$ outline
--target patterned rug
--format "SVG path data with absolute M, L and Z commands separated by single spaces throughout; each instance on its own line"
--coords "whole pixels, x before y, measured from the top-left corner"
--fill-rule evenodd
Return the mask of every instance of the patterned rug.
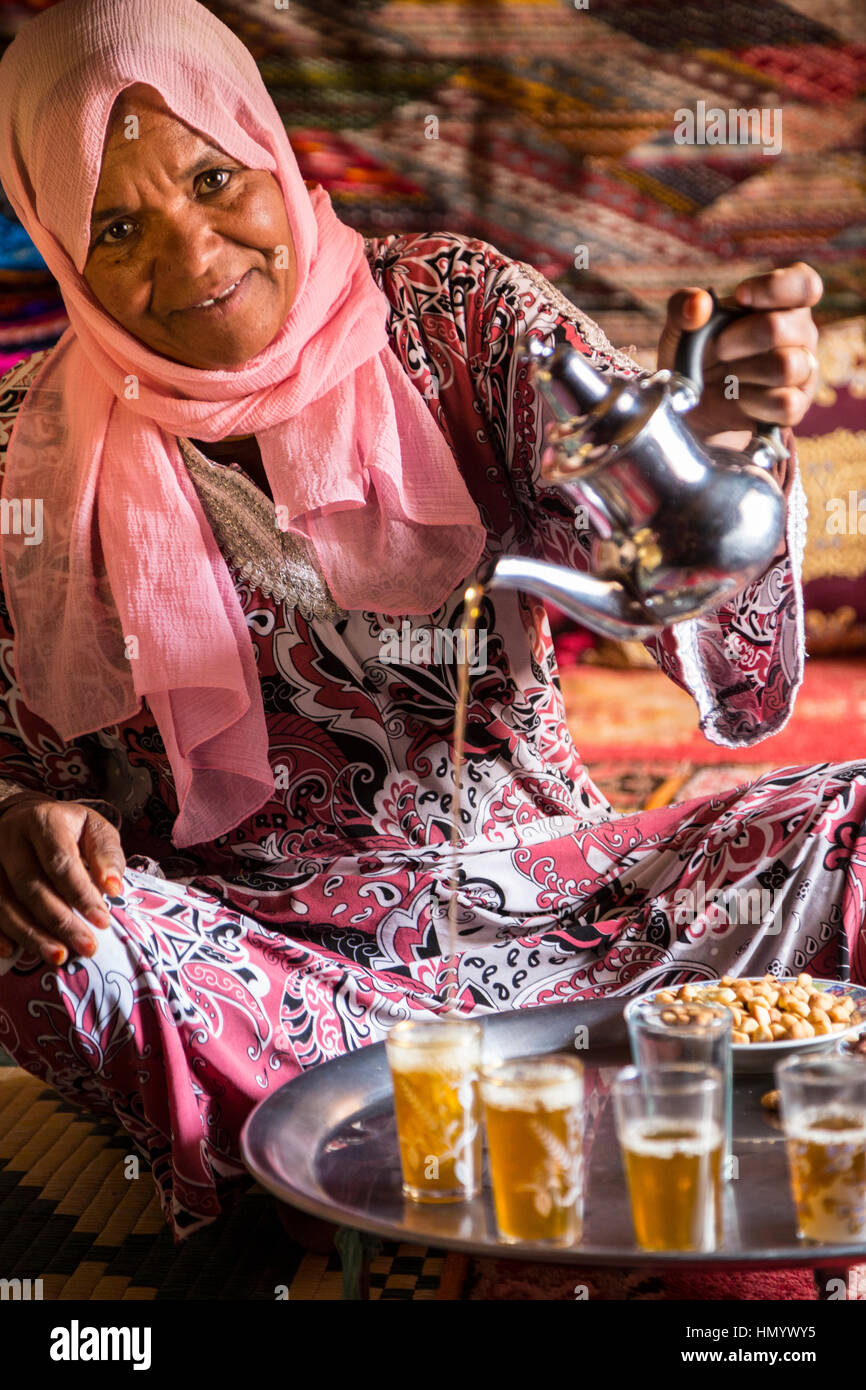
M 123 1131 L 111 1123 L 84 1114 L 19 1067 L 0 1067 L 0 1267 L 6 1280 L 41 1280 L 43 1300 L 247 1300 L 272 1302 L 276 1299 L 328 1301 L 342 1299 L 342 1266 L 335 1250 L 330 1256 L 309 1254 L 284 1233 L 270 1195 L 251 1183 L 240 1189 L 222 1219 L 176 1247 L 163 1219 L 149 1171 L 130 1161 L 130 1144 Z M 456 1295 L 452 1276 L 444 1277 L 445 1251 L 383 1242 L 381 1253 L 371 1263 L 370 1299 L 427 1300 Z
M 696 706 L 688 693 L 675 686 L 657 669 L 617 670 L 578 664 L 559 671 L 568 723 L 577 747 L 587 765 L 636 764 L 638 772 L 622 766 L 623 774 L 643 778 L 682 777 L 670 799 L 682 800 L 701 794 L 708 780 L 705 774 L 698 790 L 691 780 L 700 768 L 712 767 L 714 776 L 728 766 L 735 766 L 740 783 L 769 768 L 828 761 L 847 761 L 866 751 L 866 658 L 854 655 L 843 658 L 824 658 L 807 661 L 803 684 L 797 696 L 794 714 L 785 729 L 749 748 L 731 749 L 709 742 L 699 728 Z
M 684 1 L 673 10 L 668 0 L 292 0 L 284 9 L 260 0 L 210 0 L 208 7 L 243 39 L 284 118 L 304 175 L 330 191 L 339 217 L 367 234 L 442 228 L 482 237 L 509 255 L 535 264 L 603 327 L 614 345 L 632 348 L 650 366 L 667 296 L 682 284 L 710 284 L 726 292 L 739 277 L 801 258 L 813 264 L 825 279 L 826 294 L 818 312 L 823 323 L 866 310 L 866 259 L 862 258 L 866 182 L 861 94 L 866 65 L 859 0 L 727 0 L 723 6 Z M 750 143 L 678 143 L 683 113 L 760 109 L 782 127 L 779 153 L 768 153 L 755 137 Z M 63 309 L 53 283 L 35 287 L 42 303 L 28 328 L 26 309 L 10 284 L 6 301 L 0 274 L 0 362 L 62 331 Z M 0 12 L 0 47 L 52 0 L 6 0 Z M 775 152 L 774 125 L 764 146 Z
M 796 1269 L 770 1270 L 752 1273 L 737 1271 L 713 1274 L 684 1270 L 662 1275 L 651 1271 L 617 1268 L 606 1269 L 534 1264 L 510 1260 L 486 1259 L 467 1262 L 462 1298 L 469 1300 L 502 1301 L 718 1301 L 816 1301 L 817 1293 L 811 1271 Z M 852 1301 L 866 1301 L 866 1263 L 848 1270 L 846 1298 Z

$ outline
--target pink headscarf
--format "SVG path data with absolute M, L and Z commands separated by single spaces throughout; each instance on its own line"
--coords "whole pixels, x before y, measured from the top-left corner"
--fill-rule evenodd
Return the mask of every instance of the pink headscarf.
M 68 740 L 127 719 L 148 699 L 174 773 L 180 811 L 171 836 L 178 847 L 201 843 L 227 832 L 267 801 L 274 790 L 266 724 L 252 644 L 232 581 L 180 456 L 177 435 L 213 442 L 232 434 L 255 433 L 276 505 L 286 507 L 291 527 L 311 540 L 334 597 L 341 606 L 387 613 L 432 613 L 475 566 L 486 534 L 447 443 L 387 343 L 387 301 L 370 274 L 360 235 L 339 221 L 323 188 L 307 191 L 278 114 L 246 47 L 197 0 L 67 0 L 26 24 L 0 62 L 0 179 L 17 214 L 60 285 L 70 323 L 22 403 L 7 454 L 4 499 L 44 499 L 42 544 L 12 533 L 0 538 L 0 565 L 15 636 L 14 664 L 24 701 Z M 245 166 L 272 171 L 284 195 L 297 261 L 296 301 L 275 340 L 240 369 L 209 371 L 178 364 L 147 348 L 102 310 L 82 276 L 108 118 L 117 94 L 137 81 L 156 88 L 175 115 Z

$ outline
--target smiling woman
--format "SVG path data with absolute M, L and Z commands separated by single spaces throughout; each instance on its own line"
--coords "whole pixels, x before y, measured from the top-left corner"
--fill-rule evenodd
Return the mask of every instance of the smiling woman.
M 117 96 L 108 130 L 91 221 L 91 239 L 83 276 L 104 309 L 131 334 L 158 353 L 179 362 L 203 369 L 239 367 L 260 353 L 273 340 L 292 307 L 296 284 L 294 246 L 280 184 L 268 170 L 246 168 L 173 116 L 158 90 L 136 82 Z
M 20 685 L 27 701 L 66 738 L 126 718 L 146 697 L 163 732 L 181 802 L 174 843 L 194 844 L 234 828 L 273 788 L 266 726 L 248 635 L 177 442 L 185 437 L 206 443 L 253 432 L 281 529 L 308 540 L 337 604 L 412 612 L 432 611 L 481 555 L 485 531 L 443 435 L 387 344 L 387 300 L 371 276 L 361 237 L 339 222 L 323 189 L 307 191 L 281 122 L 250 55 L 222 24 L 194 0 L 66 1 L 26 28 L 8 51 L 0 117 L 16 131 L 3 166 L 3 184 L 65 293 L 71 325 L 22 405 L 6 463 L 6 489 L 21 497 L 51 495 L 46 543 L 37 553 L 9 535 L 2 552 Z M 51 128 L 26 124 L 32 90 L 51 94 L 53 118 L 82 131 L 82 140 L 62 150 Z M 62 590 L 50 614 L 38 614 L 48 582 Z M 28 166 L 44 171 L 38 216 Z M 165 634 L 165 614 L 183 612 L 184 630 Z M 154 585 L 170 536 L 173 566 Z M 97 518 L 105 572 L 91 542 Z M 69 569 L 58 577 L 54 556 L 69 553 Z M 199 66 L 191 76 L 185 54 L 192 41 Z M 38 29 L 49 42 L 42 52 L 28 42 Z M 46 418 L 57 419 L 62 426 L 46 441 Z
M 569 737 L 544 608 L 527 593 L 485 593 L 477 629 L 483 659 L 469 670 L 454 961 L 445 948 L 451 877 L 458 634 L 468 576 L 506 552 L 587 568 L 587 541 L 568 496 L 543 484 L 544 408 L 514 347 L 522 335 L 576 345 L 606 375 L 638 368 L 535 270 L 482 241 L 445 230 L 365 239 L 339 221 L 323 188 L 306 188 L 280 118 L 245 47 L 197 0 L 63 0 L 23 28 L 0 62 L 0 178 L 10 202 L 60 284 L 71 325 L 57 344 L 4 377 L 0 394 L 0 470 L 6 504 L 44 498 L 41 544 L 11 529 L 0 538 L 0 1042 L 19 1063 L 76 1103 L 120 1119 L 150 1164 L 176 1240 L 218 1216 L 227 1187 L 244 1172 L 237 1139 L 254 1103 L 298 1072 L 384 1037 L 395 1021 L 575 1000 L 730 973 L 866 971 L 866 765 L 788 768 L 720 797 L 620 818 L 591 781 Z M 791 516 L 785 548 L 767 572 L 714 614 L 662 633 L 652 648 L 663 669 L 696 698 L 707 735 L 723 745 L 754 744 L 787 721 L 802 674 L 802 506 L 791 430 Z M 749 417 L 792 422 L 806 397 L 803 356 L 815 288 L 804 266 L 753 278 L 751 289 L 767 310 L 721 334 L 706 389 L 709 428 L 742 430 Z M 760 897 L 774 897 L 767 921 L 682 920 L 681 902 Z M 739 403 L 725 400 L 724 375 L 734 365 L 744 384 Z M 664 350 L 674 350 L 678 310 L 672 310 Z

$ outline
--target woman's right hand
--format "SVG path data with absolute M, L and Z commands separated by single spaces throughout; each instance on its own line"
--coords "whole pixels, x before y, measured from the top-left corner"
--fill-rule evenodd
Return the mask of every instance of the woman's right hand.
M 56 801 L 34 793 L 32 799 L 17 800 L 4 811 L 0 805 L 0 956 L 8 957 L 18 943 L 40 953 L 50 965 L 62 965 L 69 955 L 92 956 L 98 944 L 93 933 L 71 909 L 75 909 L 101 930 L 110 924 L 110 915 L 101 893 L 116 896 L 121 892 L 125 860 L 118 830 L 96 810 L 81 803 Z

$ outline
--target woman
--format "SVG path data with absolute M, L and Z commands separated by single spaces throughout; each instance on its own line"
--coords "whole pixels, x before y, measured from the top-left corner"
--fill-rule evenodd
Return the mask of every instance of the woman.
M 0 817 L 0 1041 L 20 1064 L 80 1104 L 118 1117 L 151 1161 L 166 1216 L 178 1240 L 218 1215 L 225 1185 L 244 1172 L 236 1140 L 251 1106 L 300 1070 L 382 1037 L 397 1019 L 440 1012 L 450 999 L 446 958 L 456 663 L 434 647 L 426 663 L 394 640 L 458 629 L 465 586 L 479 564 L 510 550 L 585 565 L 581 535 L 562 493 L 539 485 L 542 409 L 512 348 L 519 332 L 573 341 L 604 371 L 637 369 L 536 272 L 479 241 L 442 232 L 364 240 L 338 222 L 321 187 L 308 192 L 250 54 L 195 0 L 67 0 L 27 25 L 0 63 L 0 180 L 61 286 L 72 326 L 56 346 L 6 375 L 0 406 L 4 501 L 44 500 L 41 542 L 10 527 L 2 538 L 5 802 Z M 484 598 L 470 692 L 458 904 L 457 1007 L 469 1013 L 596 996 L 675 979 L 800 968 L 865 976 L 866 763 L 782 770 L 729 794 L 619 819 L 586 775 L 567 733 L 547 619 L 533 596 L 497 592 Z M 777 564 L 708 619 L 677 625 L 653 644 L 662 667 L 696 696 L 707 736 L 731 746 L 756 742 L 785 724 L 802 674 L 802 492 L 793 464 L 786 476 L 792 522 Z M 721 335 L 696 424 L 708 438 L 743 444 L 755 417 L 796 424 L 813 392 L 817 275 L 801 265 L 748 281 L 756 312 Z M 770 888 L 774 910 L 748 922 L 727 911 L 679 912 L 686 898 Z M 669 363 L 679 331 L 706 319 L 707 296 L 685 290 L 671 301 L 660 357 Z M 739 376 L 739 402 L 725 399 L 728 375 Z

